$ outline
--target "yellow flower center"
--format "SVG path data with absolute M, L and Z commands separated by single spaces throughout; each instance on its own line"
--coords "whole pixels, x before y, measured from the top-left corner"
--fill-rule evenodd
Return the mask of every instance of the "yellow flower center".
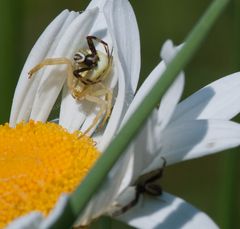
M 94 146 L 94 142 L 89 138 L 85 136 L 79 137 L 79 131 L 72 134 L 68 133 L 65 129 L 54 123 L 46 123 L 30 121 L 29 123 L 19 123 L 15 128 L 11 128 L 8 124 L 0 125 L 0 228 L 2 228 L 14 219 L 32 211 L 40 211 L 46 216 L 54 206 L 61 194 L 72 192 L 85 176 L 100 154 Z

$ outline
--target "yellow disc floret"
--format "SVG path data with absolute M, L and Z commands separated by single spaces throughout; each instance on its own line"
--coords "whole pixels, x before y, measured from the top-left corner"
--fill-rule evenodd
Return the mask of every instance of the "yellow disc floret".
M 59 125 L 53 123 L 31 122 L 18 124 L 15 128 L 11 128 L 8 124 L 0 125 L 0 228 L 2 228 L 14 219 L 32 211 L 40 211 L 46 216 L 54 206 L 61 194 L 72 192 L 85 176 L 100 154 L 94 146 L 94 142 L 89 138 L 85 136 L 79 137 L 79 131 L 71 134 Z

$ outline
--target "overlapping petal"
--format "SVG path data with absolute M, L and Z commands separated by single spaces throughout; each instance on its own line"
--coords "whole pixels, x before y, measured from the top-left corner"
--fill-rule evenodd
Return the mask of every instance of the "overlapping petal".
M 164 133 L 162 141 L 163 141 L 163 146 L 161 150 L 161 155 L 167 160 L 168 164 L 172 164 L 181 161 L 195 158 L 200 157 L 222 151 L 226 149 L 235 147 L 240 145 L 240 125 L 236 123 L 230 121 L 220 120 L 191 120 L 179 123 L 174 123 L 168 127 Z
M 83 45 L 83 41 L 90 30 L 99 12 L 97 8 L 95 9 L 89 10 L 79 15 L 75 12 L 69 13 L 65 11 L 57 17 L 42 35 L 30 54 L 29 59 L 26 63 L 21 75 L 17 88 L 13 102 L 13 106 L 12 110 L 10 123 L 13 125 L 17 122 L 28 119 L 29 117 L 36 120 L 46 121 L 51 110 L 59 94 L 66 79 L 66 66 L 51 66 L 36 73 L 32 79 L 28 79 L 28 71 L 38 63 L 47 57 L 72 57 L 74 51 Z M 45 43 L 49 45 L 45 46 Z M 42 45 L 45 48 L 41 48 Z M 24 88 L 23 84 L 26 85 Z
M 238 72 L 222 78 L 206 86 L 195 93 L 180 103 L 177 107 L 173 117 L 172 118 L 172 122 L 178 121 L 179 122 L 188 120 L 201 119 L 220 119 L 227 120 L 231 119 L 239 113 L 240 109 L 240 102 L 239 104 L 240 96 L 240 73 Z
M 77 15 L 77 13 L 73 12 L 70 13 L 68 10 L 64 10 L 59 16 L 55 18 L 51 24 L 47 27 L 34 46 L 31 51 L 27 59 L 22 71 L 16 88 L 12 106 L 11 114 L 10 119 L 10 123 L 13 127 L 18 122 L 23 120 L 27 120 L 30 114 L 31 110 L 31 105 L 33 101 L 36 91 L 37 86 L 41 78 L 36 77 L 32 80 L 28 80 L 28 73 L 30 69 L 41 61 L 45 58 L 45 56 L 49 55 L 53 52 L 53 48 L 58 42 L 62 34 L 66 29 L 66 28 Z M 33 94 L 29 94 L 30 90 Z

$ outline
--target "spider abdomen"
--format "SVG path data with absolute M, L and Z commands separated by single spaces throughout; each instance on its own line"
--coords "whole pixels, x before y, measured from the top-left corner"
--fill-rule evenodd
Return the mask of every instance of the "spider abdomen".
M 81 76 L 80 77 L 82 82 L 86 83 L 87 84 L 94 84 L 99 82 L 103 80 L 108 73 L 109 68 L 110 70 L 111 64 L 108 56 L 100 51 L 97 51 L 98 59 L 96 66 L 91 69 L 87 71 L 81 72 Z

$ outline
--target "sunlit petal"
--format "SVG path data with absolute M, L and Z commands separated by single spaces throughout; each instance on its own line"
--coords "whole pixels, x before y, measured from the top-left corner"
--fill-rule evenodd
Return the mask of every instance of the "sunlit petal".
M 200 157 L 222 151 L 226 149 L 235 147 L 240 145 L 240 125 L 236 123 L 230 121 L 218 120 L 194 120 L 190 121 L 173 123 L 172 125 L 168 126 L 163 135 L 163 147 L 159 153 L 167 160 L 168 165 L 182 161 Z
M 169 88 L 162 98 L 158 111 L 158 123 L 160 127 L 160 130 L 163 130 L 167 125 L 172 116 L 179 101 L 181 97 L 184 87 L 184 83 L 185 79 L 184 74 L 182 71 L 173 83 Z M 167 40 L 164 44 L 161 50 L 161 56 L 162 58 L 167 64 L 171 62 L 171 61 L 177 53 L 177 49 L 170 40 Z M 154 133 L 157 134 L 159 138 L 160 136 L 160 132 L 158 133 Z
M 201 119 L 222 119 L 227 120 L 232 118 L 238 114 L 240 110 L 240 89 L 240 73 L 238 72 L 222 78 L 212 83 L 201 89 L 183 101 L 178 105 L 175 113 L 172 119 L 173 122 L 177 121 L 179 122 L 188 120 Z
M 139 204 L 128 211 L 128 212 L 117 218 L 125 222 L 134 227 L 141 229 L 156 229 L 160 228 L 183 229 L 202 228 L 207 229 L 214 229 L 218 228 L 214 222 L 205 214 L 183 200 L 179 198 L 166 193 L 165 192 L 162 196 L 158 197 L 148 196 L 144 196 L 142 200 L 137 203 Z
M 46 55 L 50 55 L 52 51 L 52 47 L 55 46 L 59 42 L 60 36 L 66 29 L 66 25 L 67 27 L 78 13 L 72 12 L 71 13 L 67 10 L 64 10 L 60 15 L 55 18 L 51 24 L 47 27 L 38 40 L 32 49 L 24 66 L 20 76 L 19 81 L 16 88 L 12 106 L 11 114 L 10 119 L 10 123 L 13 127 L 18 122 L 23 120 L 27 120 L 30 114 L 33 101 L 40 78 L 39 77 L 35 77 L 31 80 L 28 79 L 28 73 L 30 69 L 44 59 Z M 29 89 L 32 92 L 29 95 Z
M 132 8 L 129 2 L 125 0 L 120 0 L 116 1 L 112 0 L 109 0 L 104 9 L 107 21 L 115 36 L 118 54 L 121 62 L 124 68 L 125 79 L 128 87 L 130 87 L 128 96 L 133 96 L 136 89 L 139 77 L 141 57 L 140 54 L 140 41 L 138 28 L 136 19 Z

